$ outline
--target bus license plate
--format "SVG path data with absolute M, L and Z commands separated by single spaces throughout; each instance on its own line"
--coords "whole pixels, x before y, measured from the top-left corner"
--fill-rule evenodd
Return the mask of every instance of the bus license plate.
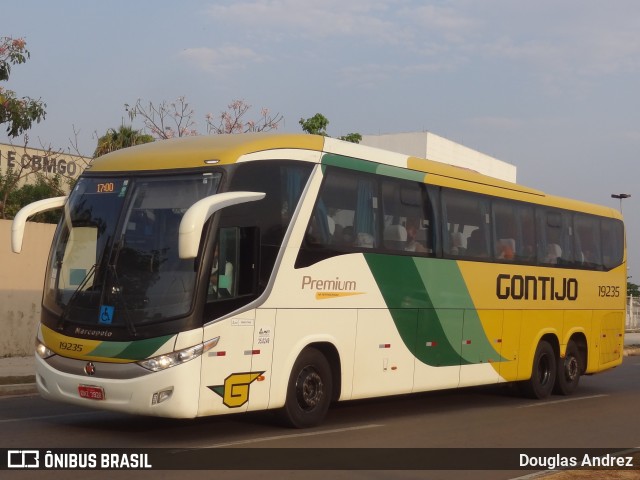
M 105 398 L 104 390 L 102 387 L 96 386 L 83 385 L 79 385 L 78 388 L 79 397 L 94 400 L 104 400 Z

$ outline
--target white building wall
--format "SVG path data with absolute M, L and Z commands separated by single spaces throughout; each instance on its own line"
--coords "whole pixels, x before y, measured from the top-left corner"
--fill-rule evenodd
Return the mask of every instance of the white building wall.
M 517 170 L 515 166 L 452 141 L 429 132 L 403 133 L 379 135 L 364 135 L 361 144 L 440 162 L 470 169 L 486 175 L 515 183 Z

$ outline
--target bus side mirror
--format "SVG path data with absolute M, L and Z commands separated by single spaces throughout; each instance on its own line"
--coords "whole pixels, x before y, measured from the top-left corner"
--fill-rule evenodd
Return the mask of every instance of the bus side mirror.
M 252 192 L 240 191 L 238 192 L 227 192 L 206 197 L 193 204 L 185 213 L 180 223 L 179 232 L 179 245 L 178 243 L 179 257 L 182 259 L 193 259 L 197 256 L 204 225 L 209 218 L 217 211 L 230 206 L 263 199 L 267 194 L 259 192 Z
M 12 251 L 19 254 L 21 252 L 25 226 L 26 225 L 27 218 L 35 214 L 54 209 L 63 207 L 68 196 L 61 196 L 59 197 L 49 198 L 34 202 L 25 206 L 16 214 L 12 223 Z

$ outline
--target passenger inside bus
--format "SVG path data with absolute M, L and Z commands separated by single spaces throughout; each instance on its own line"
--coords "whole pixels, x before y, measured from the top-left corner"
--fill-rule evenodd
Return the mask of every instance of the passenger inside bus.
M 406 230 L 407 238 L 406 245 L 404 249 L 407 251 L 423 252 L 427 252 L 427 248 L 421 243 L 417 240 L 419 229 L 419 220 L 415 219 L 408 219 L 406 223 Z
M 551 243 L 547 245 L 547 252 L 546 256 L 543 261 L 543 263 L 554 265 L 558 263 L 558 259 L 562 257 L 562 250 L 560 246 L 556 243 Z
M 468 239 L 467 248 L 467 255 L 477 257 L 488 257 L 487 247 L 486 243 L 485 234 L 481 228 L 478 228 L 472 231 Z
M 209 294 L 217 298 L 228 298 L 234 295 L 233 286 L 233 264 L 228 261 L 224 261 L 225 266 L 223 271 L 220 270 L 220 263 L 222 263 L 219 253 L 219 247 L 217 243 L 216 245 L 210 279 Z

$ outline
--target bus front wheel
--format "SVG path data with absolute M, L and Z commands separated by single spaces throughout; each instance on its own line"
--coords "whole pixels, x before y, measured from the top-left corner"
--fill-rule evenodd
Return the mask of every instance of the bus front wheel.
M 528 398 L 541 399 L 549 397 L 553 390 L 556 380 L 557 368 L 556 355 L 552 346 L 547 341 L 541 340 L 537 346 L 533 361 L 531 378 L 527 381 L 525 381 L 520 384 L 523 394 Z
M 285 405 L 282 412 L 283 421 L 289 426 L 296 428 L 308 428 L 320 424 L 324 418 L 330 405 L 332 393 L 332 375 L 330 366 L 324 355 L 318 350 L 314 348 L 306 348 L 301 353 L 294 364 L 290 377 L 287 390 Z
M 580 352 L 575 342 L 571 340 L 568 342 L 564 359 L 561 358 L 558 363 L 557 375 L 554 393 L 565 395 L 570 395 L 577 389 L 582 369 Z

